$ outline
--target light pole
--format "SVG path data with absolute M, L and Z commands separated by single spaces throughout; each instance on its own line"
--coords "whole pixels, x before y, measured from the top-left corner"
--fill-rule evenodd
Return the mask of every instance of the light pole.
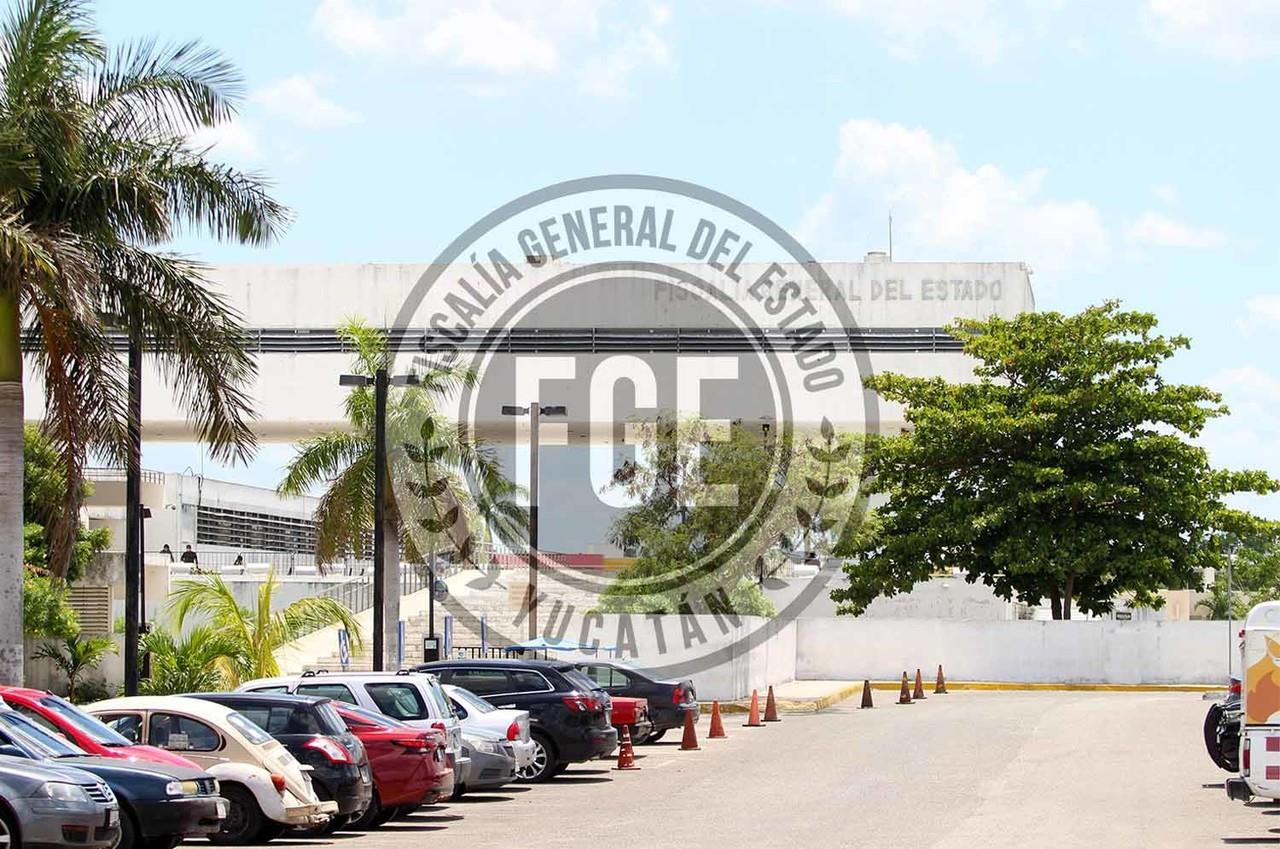
M 388 587 L 394 600 L 392 621 L 397 627 L 399 616 L 399 572 L 398 549 L 394 570 L 386 569 L 386 544 L 385 533 L 386 505 L 385 501 L 387 465 L 386 426 L 386 411 L 389 386 L 417 385 L 419 381 L 416 375 L 389 376 L 387 368 L 378 368 L 373 376 L 345 374 L 339 376 L 339 385 L 348 387 L 373 386 L 375 403 L 374 450 L 375 477 L 374 512 L 373 661 L 373 671 L 383 671 L 385 663 L 385 642 Z M 398 539 L 392 543 L 398 546 Z
M 512 416 L 530 415 L 529 525 L 528 534 L 528 616 L 529 640 L 536 639 L 538 634 L 537 617 L 538 569 L 538 501 L 539 479 L 539 425 L 541 415 L 556 416 L 566 416 L 567 408 L 563 405 L 548 405 L 532 402 L 526 407 L 506 404 L 502 408 L 503 415 Z
M 126 481 L 125 632 L 124 682 L 126 695 L 137 695 L 139 684 L 139 647 L 143 560 L 141 533 L 141 410 L 142 348 L 131 333 L 128 340 L 128 376 Z

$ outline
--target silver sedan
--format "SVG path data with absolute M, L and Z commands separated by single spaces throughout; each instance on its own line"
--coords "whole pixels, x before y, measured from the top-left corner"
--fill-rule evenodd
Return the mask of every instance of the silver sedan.
M 120 813 L 117 801 L 109 786 L 90 773 L 78 769 L 37 762 L 24 758 L 0 755 L 0 794 L 8 803 L 15 816 L 0 808 L 0 846 L 74 846 L 78 849 L 107 849 L 117 843 L 120 833 Z

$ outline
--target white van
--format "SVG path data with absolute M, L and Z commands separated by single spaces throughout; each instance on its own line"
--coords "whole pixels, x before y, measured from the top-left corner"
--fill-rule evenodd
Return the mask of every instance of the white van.
M 1246 801 L 1255 796 L 1280 800 L 1280 600 L 1255 605 L 1246 616 L 1241 644 L 1241 723 L 1239 762 L 1240 777 L 1227 780 L 1226 789 L 1230 798 Z
M 449 699 L 435 675 L 404 670 L 399 672 L 305 672 L 300 675 L 257 679 L 246 682 L 237 689 L 242 692 L 286 693 L 327 697 L 334 700 L 355 705 L 389 716 L 413 726 L 440 731 L 446 735 L 446 752 L 454 771 L 455 783 L 465 783 L 470 761 L 462 752 L 462 723 L 453 710 Z

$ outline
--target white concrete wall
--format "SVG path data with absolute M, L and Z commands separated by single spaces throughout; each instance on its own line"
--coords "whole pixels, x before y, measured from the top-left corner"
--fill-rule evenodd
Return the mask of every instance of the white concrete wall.
M 943 664 L 948 676 L 958 680 L 1075 683 L 1220 683 L 1227 678 L 1227 627 L 1225 622 L 1009 621 L 959 621 L 916 619 L 814 619 L 797 620 L 796 678 L 801 679 L 892 679 L 920 667 L 928 672 Z

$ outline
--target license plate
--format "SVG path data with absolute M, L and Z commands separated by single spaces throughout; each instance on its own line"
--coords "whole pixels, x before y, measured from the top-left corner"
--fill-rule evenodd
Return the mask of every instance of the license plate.
M 225 801 L 220 800 L 216 802 L 216 814 L 218 819 L 225 819 L 227 815 L 227 805 Z
M 111 828 L 119 824 L 119 810 L 116 808 L 112 808 L 107 811 L 106 820 L 106 826 Z

